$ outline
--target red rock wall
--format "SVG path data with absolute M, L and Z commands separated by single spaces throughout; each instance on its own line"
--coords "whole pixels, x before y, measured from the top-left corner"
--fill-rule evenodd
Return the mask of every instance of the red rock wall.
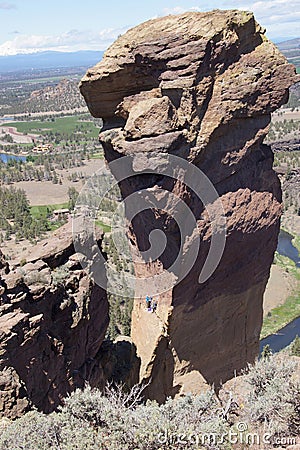
M 105 291 L 93 283 L 82 269 L 74 251 L 71 232 L 68 225 L 61 228 L 57 235 L 31 249 L 27 256 L 27 263 L 23 266 L 10 267 L 6 264 L 0 264 L 0 282 L 1 286 L 0 305 L 0 415 L 13 418 L 20 416 L 31 407 L 35 407 L 44 412 L 51 412 L 60 404 L 66 395 L 77 387 L 83 387 L 85 382 L 98 383 L 96 356 L 103 341 L 108 324 L 108 303 Z
M 262 317 L 263 296 L 277 242 L 281 210 L 281 191 L 279 181 L 272 168 L 273 153 L 263 142 L 268 130 L 271 112 L 287 101 L 289 87 L 296 81 L 295 70 L 267 38 L 251 13 L 239 11 L 214 11 L 209 13 L 190 13 L 151 20 L 125 33 L 107 51 L 102 61 L 88 72 L 82 80 L 80 89 L 92 114 L 105 120 L 100 137 L 107 162 L 116 161 L 122 156 L 128 155 L 143 168 L 152 167 L 154 174 L 129 177 L 120 183 L 123 197 L 145 190 L 159 201 L 167 190 L 184 201 L 197 220 L 194 231 L 185 241 L 186 252 L 198 233 L 201 241 L 199 256 L 187 276 L 165 293 L 162 288 L 156 313 L 145 312 L 144 298 L 136 298 L 132 318 L 132 337 L 141 360 L 140 380 L 149 381 L 148 396 L 163 401 L 167 396 L 186 391 L 198 392 L 209 383 L 218 386 L 257 357 Z M 198 279 L 212 241 L 212 228 L 199 198 L 179 180 L 172 181 L 164 174 L 165 154 L 177 155 L 200 169 L 212 182 L 222 203 L 227 224 L 227 239 L 222 259 L 210 278 L 199 284 Z M 135 247 L 141 251 L 147 250 L 150 232 L 156 228 L 163 230 L 167 240 L 167 247 L 157 260 L 144 265 L 136 264 L 136 277 L 151 276 L 169 267 L 178 252 L 180 235 L 170 212 L 155 212 L 153 208 L 143 212 L 131 223 L 130 236 Z M 170 197 L 169 206 L 175 212 L 177 207 Z

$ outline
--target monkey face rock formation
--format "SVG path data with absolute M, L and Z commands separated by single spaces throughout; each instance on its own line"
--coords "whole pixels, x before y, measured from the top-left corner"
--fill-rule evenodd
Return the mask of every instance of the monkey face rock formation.
M 32 248 L 27 257 L 27 262 L 23 266 L 11 267 L 0 258 L 0 415 L 13 418 L 20 416 L 33 406 L 44 412 L 52 412 L 66 395 L 77 387 L 83 387 L 86 381 L 95 384 L 96 370 L 95 358 L 103 340 L 108 324 L 108 304 L 105 291 L 93 283 L 82 269 L 74 249 L 71 232 L 67 225 L 56 231 L 56 235 Z
M 128 155 L 143 168 L 153 167 L 155 174 L 140 173 L 122 180 L 120 186 L 123 197 L 142 190 L 157 199 L 169 192 L 184 201 L 196 220 L 195 230 L 184 238 L 182 260 L 196 233 L 202 241 L 196 261 L 187 275 L 169 289 L 161 288 L 157 311 L 152 314 L 145 310 L 144 299 L 136 298 L 132 316 L 132 337 L 141 358 L 140 380 L 149 382 L 147 395 L 160 401 L 182 392 L 203 390 L 207 383 L 219 386 L 257 357 L 262 319 L 262 300 L 277 242 L 281 210 L 281 191 L 278 179 L 272 168 L 273 156 L 269 147 L 263 144 L 269 126 L 271 113 L 288 100 L 288 89 L 296 80 L 295 70 L 264 35 L 264 31 L 249 12 L 216 10 L 208 13 L 190 13 L 151 20 L 128 31 L 108 49 L 102 61 L 87 72 L 79 87 L 93 116 L 103 118 L 104 124 L 100 137 L 107 161 L 111 162 Z M 163 170 L 166 154 L 179 157 L 200 169 L 212 182 L 220 198 L 226 219 L 226 244 L 220 263 L 210 277 L 200 284 L 198 280 L 212 241 L 212 227 L 200 199 L 179 179 L 170 179 Z M 162 229 L 168 243 L 160 256 L 144 265 L 136 264 L 136 277 L 150 277 L 170 267 L 175 258 L 182 238 L 172 216 L 172 199 L 170 195 L 168 211 L 156 210 L 153 203 L 132 220 L 129 239 L 140 252 L 148 249 L 151 230 Z

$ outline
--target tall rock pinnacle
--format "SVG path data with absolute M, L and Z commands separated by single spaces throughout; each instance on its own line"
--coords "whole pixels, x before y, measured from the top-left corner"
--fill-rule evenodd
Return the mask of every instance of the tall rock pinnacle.
M 288 100 L 288 88 L 297 80 L 294 69 L 266 37 L 250 12 L 217 10 L 207 13 L 188 13 L 151 20 L 128 31 L 109 48 L 101 62 L 89 70 L 82 80 L 80 88 L 92 115 L 103 118 L 104 124 L 100 137 L 107 162 L 117 161 L 122 156 L 130 156 L 141 170 L 149 168 L 154 172 L 127 177 L 119 183 L 123 198 L 142 192 L 149 205 L 131 221 L 129 236 L 134 248 L 145 253 L 151 244 L 151 232 L 158 229 L 164 232 L 166 245 L 157 257 L 135 265 L 136 278 L 152 277 L 172 267 L 180 248 L 181 268 L 185 267 L 186 256 L 199 236 L 200 249 L 188 273 L 181 277 L 178 269 L 174 276 L 176 280 L 171 287 L 158 286 L 158 290 L 147 293 L 159 302 L 156 311 L 152 313 L 145 309 L 144 293 L 136 293 L 132 319 L 132 336 L 141 359 L 140 380 L 149 382 L 146 395 L 159 401 L 182 392 L 197 392 L 210 383 L 217 387 L 254 360 L 258 353 L 262 314 L 263 295 L 277 243 L 281 210 L 281 191 L 279 181 L 272 168 L 273 156 L 269 147 L 262 142 L 268 131 L 271 113 Z M 191 186 L 186 186 L 180 174 L 185 173 L 184 164 L 178 163 L 178 177 L 172 177 L 165 171 L 166 155 L 175 155 L 207 176 L 218 194 L 226 221 L 226 241 L 221 260 L 209 277 L 199 282 L 199 276 L 209 253 L 214 232 L 205 208 Z M 195 220 L 195 227 L 182 237 L 180 227 L 174 218 L 178 210 L 175 198 L 185 203 Z M 155 202 L 162 199 L 166 209 L 155 208 Z M 182 206 L 181 223 L 188 217 Z M 197 177 L 192 170 L 193 186 L 197 186 Z M 131 215 L 128 207 L 125 214 Z

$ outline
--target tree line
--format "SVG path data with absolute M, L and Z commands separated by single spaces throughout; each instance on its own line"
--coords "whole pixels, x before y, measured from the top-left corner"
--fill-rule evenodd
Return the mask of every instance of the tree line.
M 1 241 L 11 239 L 11 235 L 15 235 L 16 240 L 25 239 L 34 240 L 43 235 L 43 233 L 49 230 L 49 225 L 47 220 L 45 217 L 33 218 L 30 212 L 30 206 L 26 194 L 23 190 L 12 187 L 7 188 L 3 187 L 0 187 L 0 208 L 1 212 L 0 217 L 0 228 L 2 231 L 0 234 Z

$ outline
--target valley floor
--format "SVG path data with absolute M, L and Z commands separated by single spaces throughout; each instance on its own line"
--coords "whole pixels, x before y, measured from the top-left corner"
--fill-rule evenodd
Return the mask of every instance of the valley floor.
M 293 276 L 278 265 L 274 264 L 271 268 L 270 276 L 264 296 L 264 301 L 263 308 L 265 317 L 273 309 L 280 305 L 284 304 L 288 297 L 292 293 L 296 286 L 296 282 Z
M 73 182 L 67 178 L 73 173 L 79 172 L 86 176 L 90 176 L 102 167 L 104 163 L 102 159 L 94 159 L 89 161 L 86 161 L 84 166 L 61 170 L 57 169 L 56 171 L 60 179 L 62 179 L 62 184 L 54 184 L 50 181 L 23 181 L 12 184 L 17 188 L 22 189 L 25 191 L 31 206 L 44 205 L 50 205 L 64 203 L 68 202 L 68 191 L 69 187 L 74 187 L 79 193 L 84 184 L 84 181 Z

